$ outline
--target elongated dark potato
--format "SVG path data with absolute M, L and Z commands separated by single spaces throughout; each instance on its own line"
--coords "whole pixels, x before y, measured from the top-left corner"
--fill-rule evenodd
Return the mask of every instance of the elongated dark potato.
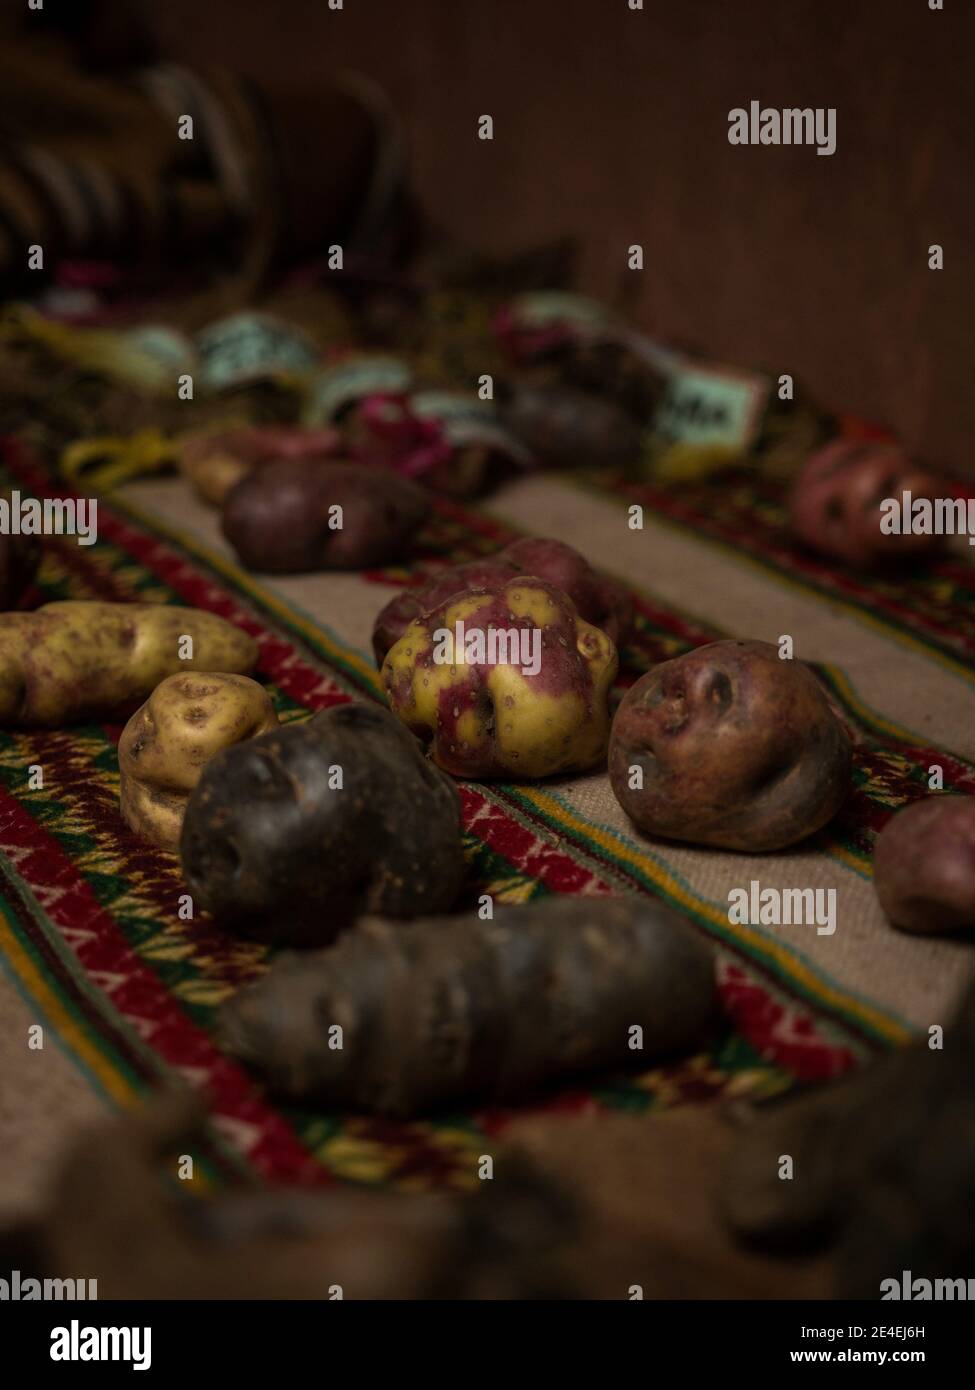
M 430 494 L 409 480 L 377 467 L 309 459 L 284 459 L 271 468 L 254 470 L 237 483 L 227 496 L 222 517 L 223 532 L 247 569 L 269 573 L 295 573 L 325 570 L 354 570 L 386 563 L 403 555 L 413 532 L 423 523 L 430 509 Z
M 324 945 L 361 913 L 374 912 L 400 918 L 450 909 L 463 876 L 459 795 L 450 780 L 424 757 L 417 742 L 387 711 L 374 706 L 346 704 L 240 744 L 216 756 L 203 773 L 187 804 L 180 845 L 183 870 L 194 902 L 241 933 L 271 942 Z
M 266 976 L 231 999 L 222 1013 L 223 1034 L 228 1049 L 263 1072 L 276 1089 L 294 1097 L 313 1097 L 329 1105 L 401 1116 L 417 1115 L 467 1096 L 505 1101 L 562 1080 L 602 1070 L 646 1067 L 659 1057 L 688 1050 L 698 1042 L 712 1013 L 715 989 L 712 953 L 676 914 L 654 899 L 559 898 L 535 905 L 500 909 L 494 921 L 471 915 L 422 919 L 406 926 L 378 919 L 364 919 L 325 952 L 280 957 Z
M 850 785 L 852 753 L 850 742 L 811 670 L 799 660 L 779 658 L 776 646 L 756 641 L 723 641 L 706 645 L 654 668 L 629 689 L 614 718 L 609 745 L 609 772 L 613 792 L 631 819 L 647 834 L 756 853 L 785 847 L 818 831 L 838 810 Z

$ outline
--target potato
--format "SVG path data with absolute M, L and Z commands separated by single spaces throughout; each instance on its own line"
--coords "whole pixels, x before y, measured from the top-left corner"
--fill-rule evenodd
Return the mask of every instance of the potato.
M 207 762 L 220 750 L 257 736 L 277 726 L 278 720 L 269 695 L 257 682 L 241 675 L 207 672 L 187 672 L 166 677 L 127 723 L 119 741 L 120 807 L 123 820 L 137 834 L 168 851 L 176 852 L 187 801 Z
M 913 932 L 935 933 L 975 927 L 975 797 L 937 794 L 905 807 L 893 816 L 877 838 L 874 853 L 874 885 L 881 906 L 894 925 Z
M 195 432 L 182 438 L 178 466 L 203 499 L 215 505 L 221 505 L 234 485 L 256 468 L 285 459 L 306 458 L 324 458 L 337 452 L 341 441 L 338 431 L 329 428 L 311 429 L 285 425 L 264 425 Z
M 627 692 L 614 718 L 609 747 L 609 778 L 618 801 L 637 826 L 652 835 L 739 850 L 766 851 L 789 845 L 817 831 L 834 815 L 849 790 L 852 747 L 813 673 L 801 661 L 780 659 L 776 646 L 756 641 L 720 641 L 654 667 Z
M 430 743 L 433 760 L 454 776 L 469 778 L 511 777 L 534 778 L 592 767 L 604 758 L 609 724 L 607 699 L 617 668 L 616 647 L 607 635 L 578 617 L 571 600 L 551 584 L 521 576 L 486 590 L 453 596 L 413 623 L 385 656 L 382 672 L 391 708 L 416 735 Z
M 414 1117 L 463 1100 L 512 1101 L 537 1092 L 540 1087 L 595 1072 L 640 1067 L 699 1046 L 715 1013 L 715 965 L 711 949 L 659 900 L 633 894 L 623 898 L 551 896 L 536 904 L 499 907 L 493 920 L 481 920 L 477 912 L 416 920 L 408 928 L 376 918 L 363 919 L 328 950 L 279 958 L 268 973 L 225 1004 L 220 1025 L 226 1050 L 261 1069 L 276 1090 L 301 1100 L 315 1099 L 332 1110 L 370 1110 L 399 1118 Z M 343 1049 L 333 1047 L 329 1035 L 336 1022 L 343 1027 Z M 641 1029 L 641 1048 L 630 1046 L 634 1027 Z
M 514 565 L 504 559 L 502 551 L 495 556 L 449 567 L 420 586 L 401 591 L 382 608 L 374 624 L 372 642 L 377 664 L 381 668 L 388 651 L 402 637 L 413 622 L 451 597 L 473 590 L 484 590 L 502 585 L 518 573 Z
M 347 463 L 329 463 L 313 460 L 283 460 L 272 469 L 256 471 L 239 482 L 228 495 L 222 518 L 223 531 L 244 565 L 250 569 L 270 573 L 293 573 L 333 569 L 359 569 L 387 563 L 403 554 L 414 531 L 422 525 L 430 510 L 429 494 L 412 482 L 382 469 Z
M 542 464 L 552 467 L 623 467 L 640 457 L 642 428 L 641 423 L 613 401 L 593 392 L 560 384 L 516 382 L 507 389 L 500 400 L 501 420 Z
M 617 647 L 627 638 L 632 618 L 632 602 L 625 588 L 614 580 L 592 569 L 584 557 L 568 545 L 557 540 L 538 537 L 523 537 L 508 545 L 502 553 L 524 573 L 542 578 L 567 594 L 584 620 L 602 629 Z
M 48 604 L 33 612 L 0 614 L 0 727 L 56 728 L 90 719 L 104 719 L 129 712 L 134 702 L 144 700 L 165 676 L 187 670 L 222 671 L 244 674 L 252 670 L 259 654 L 254 639 L 230 623 L 209 612 L 160 604 L 69 601 Z
M 33 581 L 39 566 L 42 550 L 41 542 L 35 536 L 2 534 L 0 538 L 0 611 L 13 608 Z
M 881 530 L 881 502 L 891 497 L 899 501 L 906 490 L 916 498 L 932 499 L 944 493 L 944 484 L 910 460 L 899 446 L 839 439 L 810 455 L 795 482 L 789 505 L 793 531 L 810 549 L 856 568 L 869 569 L 881 562 L 932 552 L 942 544 L 943 538 L 936 535 L 886 534 Z
M 618 647 L 628 634 L 632 617 L 632 605 L 624 588 L 608 577 L 593 571 L 584 558 L 570 546 L 553 539 L 525 537 L 510 544 L 493 556 L 448 568 L 417 588 L 400 593 L 385 606 L 377 618 L 373 633 L 373 643 L 377 664 L 381 665 L 389 649 L 403 634 L 411 622 L 455 594 L 501 584 L 521 573 L 544 579 L 568 595 L 582 618 L 603 630 Z
M 185 878 L 196 903 L 240 932 L 266 941 L 325 945 L 361 913 L 379 913 L 398 918 L 445 910 L 453 903 L 463 875 L 459 797 L 451 782 L 425 759 L 414 741 L 388 712 L 376 706 L 346 704 L 223 751 L 208 764 L 188 801 L 180 847 Z

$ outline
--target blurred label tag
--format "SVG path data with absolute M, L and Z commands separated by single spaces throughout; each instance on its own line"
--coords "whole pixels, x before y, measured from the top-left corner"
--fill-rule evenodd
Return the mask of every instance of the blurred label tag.
M 182 333 L 165 325 L 149 325 L 127 331 L 124 335 L 126 342 L 137 352 L 157 363 L 164 368 L 170 368 L 175 372 L 192 370 L 196 360 L 196 354 L 192 342 Z
M 318 365 L 321 356 L 312 342 L 299 330 L 269 315 L 245 312 L 227 317 L 209 326 L 197 335 L 196 343 L 201 362 L 200 373 L 202 384 L 208 390 L 217 391 L 269 377 L 306 375 Z
M 747 452 L 757 436 L 769 398 L 771 380 L 757 374 L 738 372 L 729 369 L 685 363 L 676 367 L 669 375 L 662 399 L 655 416 L 652 433 L 656 441 L 665 444 L 684 444 L 696 446 L 718 446 L 733 453 Z
M 525 294 L 512 302 L 509 310 L 515 331 L 535 331 L 551 328 L 565 328 L 571 336 L 584 343 L 608 343 L 623 346 L 658 373 L 669 374 L 683 360 L 678 353 L 654 339 L 627 327 L 605 306 L 593 299 L 566 292 L 549 291 Z
M 414 393 L 410 399 L 410 408 L 417 417 L 436 420 L 442 425 L 444 437 L 454 446 L 478 445 L 495 450 L 520 463 L 528 464 L 532 462 L 532 454 L 501 422 L 494 404 L 465 394 L 432 390 Z
M 402 394 L 409 390 L 413 375 L 407 364 L 396 358 L 376 355 L 351 358 L 332 367 L 316 372 L 310 384 L 304 415 L 304 423 L 312 426 L 331 423 L 345 406 L 372 394 Z
M 464 393 L 436 390 L 424 390 L 412 394 L 410 402 L 411 408 L 416 415 L 427 418 L 434 418 L 446 424 L 459 422 L 497 424 L 497 411 L 492 403 Z
M 540 291 L 521 295 L 511 303 L 512 318 L 518 327 L 533 328 L 559 324 L 582 327 L 590 330 L 607 327 L 613 321 L 613 317 L 605 307 L 597 301 L 581 295 L 557 291 Z

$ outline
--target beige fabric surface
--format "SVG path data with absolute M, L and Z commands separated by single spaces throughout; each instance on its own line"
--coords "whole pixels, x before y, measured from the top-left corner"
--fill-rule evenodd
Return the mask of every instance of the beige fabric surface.
M 647 516 L 642 533 L 627 528 L 624 503 L 584 493 L 570 483 L 547 477 L 527 479 L 498 493 L 485 510 L 516 528 L 559 537 L 577 546 L 591 561 L 637 587 L 645 596 L 725 634 L 774 640 L 788 632 L 795 640 L 797 655 L 838 668 L 872 712 L 964 757 L 975 757 L 975 686 L 912 643 L 851 610 L 823 600 L 798 586 L 774 581 L 749 560 Z M 610 791 L 605 774 L 594 774 L 523 789 L 528 796 L 578 820 L 586 833 L 637 861 L 663 890 L 713 922 L 727 921 L 727 891 L 756 879 L 765 887 L 831 887 L 837 890 L 837 928 L 834 936 L 819 936 L 814 927 L 748 928 L 772 949 L 782 947 L 782 970 L 828 1003 L 834 995 L 844 1007 L 864 1005 L 890 1024 L 889 1036 L 944 1022 L 973 969 L 973 947 L 961 941 L 913 938 L 888 928 L 866 873 L 843 859 L 800 847 L 777 855 L 745 856 L 647 840 L 634 832 Z M 64 1137 L 107 1105 L 84 1073 L 52 1041 L 39 1053 L 26 1050 L 26 1029 L 35 1020 L 8 978 L 0 972 L 0 1219 L 35 1206 Z M 374 617 L 394 590 L 351 573 L 254 580 L 265 593 L 305 615 L 356 655 L 364 671 L 374 671 L 370 640 Z M 236 563 L 219 530 L 219 514 L 196 500 L 183 480 L 165 479 L 128 484 L 118 500 L 231 566 Z M 599 873 L 623 890 L 604 861 L 593 862 Z
M 596 496 L 554 476 L 538 475 L 507 486 L 482 508 L 513 528 L 557 537 L 577 547 L 591 562 L 637 588 L 642 594 L 727 635 L 773 641 L 791 634 L 798 657 L 841 669 L 860 698 L 874 713 L 963 758 L 975 758 L 975 682 L 953 673 L 923 649 L 853 610 L 830 602 L 797 585 L 778 583 L 749 559 L 645 514 L 643 530 L 629 529 L 624 501 Z M 663 885 L 686 893 L 709 914 L 727 916 L 728 891 L 758 880 L 763 887 L 837 889 L 837 926 L 834 935 L 819 935 L 812 926 L 754 927 L 756 934 L 801 956 L 821 984 L 867 1000 L 911 1029 L 944 1022 L 975 966 L 972 946 L 955 940 L 918 939 L 889 928 L 867 877 L 845 862 L 802 847 L 771 855 L 723 853 L 648 840 L 633 830 L 612 793 L 604 773 L 544 783 L 538 794 L 560 800 L 594 827 L 605 830 L 628 851 L 646 859 Z M 394 590 L 349 573 L 260 578 L 261 588 L 283 599 L 327 629 L 373 667 L 370 638 L 374 617 Z M 196 500 L 183 480 L 169 479 L 129 484 L 122 498 L 235 565 L 232 551 L 220 532 L 219 513 Z
M 40 1020 L 0 969 L 0 1224 L 39 1208 L 66 1136 L 105 1112 L 105 1103 L 86 1076 L 62 1050 L 48 1031 L 42 1049 L 28 1048 L 29 1029 Z

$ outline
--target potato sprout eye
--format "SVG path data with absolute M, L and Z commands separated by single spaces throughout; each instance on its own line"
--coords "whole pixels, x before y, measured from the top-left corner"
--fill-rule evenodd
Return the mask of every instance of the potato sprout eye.
M 725 673 L 719 671 L 711 680 L 708 690 L 708 695 L 711 702 L 723 710 L 728 708 L 732 701 L 733 693 L 731 681 Z
M 872 497 L 865 505 L 865 510 L 871 510 L 893 495 L 898 481 L 894 475 L 886 475 L 878 484 Z
M 251 760 L 248 770 L 249 779 L 255 785 L 257 789 L 263 791 L 272 789 L 278 781 L 277 769 L 263 756 L 258 755 Z

